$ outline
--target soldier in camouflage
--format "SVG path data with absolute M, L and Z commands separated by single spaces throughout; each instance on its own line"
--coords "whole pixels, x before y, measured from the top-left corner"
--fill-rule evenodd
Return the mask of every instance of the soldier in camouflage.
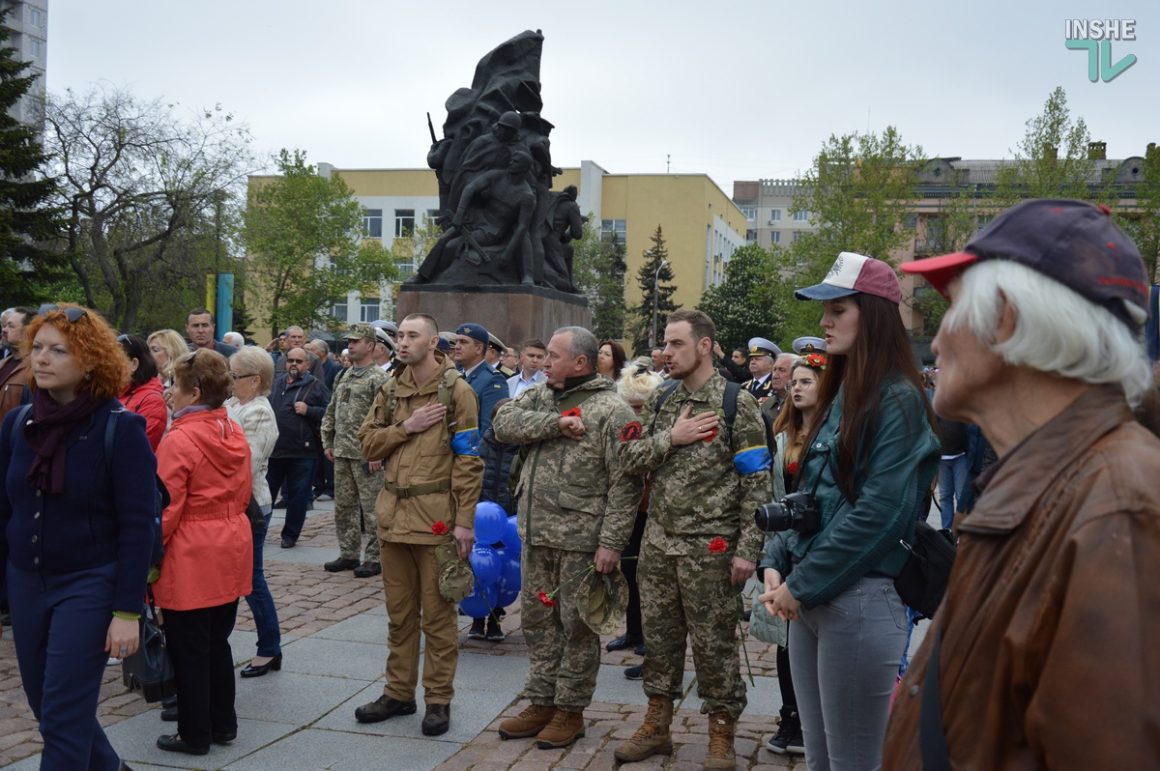
M 565 747 L 584 735 L 583 711 L 591 701 L 599 665 L 600 637 L 583 623 L 575 604 L 574 588 L 590 567 L 601 573 L 612 573 L 630 536 L 642 490 L 641 478 L 625 474 L 618 453 L 622 437 L 635 416 L 612 382 L 594 372 L 599 343 L 592 333 L 581 327 L 564 327 L 556 332 L 547 346 L 546 381 L 530 388 L 500 408 L 492 425 L 497 440 L 522 445 L 523 459 L 517 489 L 520 534 L 523 540 L 522 623 L 529 647 L 530 669 L 524 692 L 532 704 L 518 716 L 504 721 L 498 728 L 503 739 L 536 736 L 538 748 Z M 545 596 L 560 588 L 553 600 Z
M 382 573 L 375 510 L 375 503 L 382 486 L 382 458 L 364 460 L 358 436 L 359 429 L 371 408 L 374 398 L 388 376 L 372 362 L 376 338 L 374 329 L 368 324 L 354 324 L 346 336 L 352 366 L 337 375 L 321 429 L 324 455 L 335 464 L 335 524 L 340 550 L 339 558 L 323 565 L 329 573 L 353 569 L 358 577 L 369 577 Z M 360 552 L 364 555 L 360 565 Z M 364 534 L 366 542 L 362 549 Z
M 618 761 L 635 762 L 655 754 L 670 754 L 673 700 L 681 695 L 686 638 L 690 636 L 702 711 L 709 714 L 710 743 L 705 768 L 734 768 L 734 724 L 746 705 L 745 687 L 740 675 L 737 634 L 741 588 L 753 574 L 762 550 L 763 535 L 754 524 L 752 511 L 771 498 L 770 456 L 758 403 L 746 393 L 739 393 L 732 428 L 724 418 L 725 379 L 713 368 L 711 352 L 715 329 L 711 318 L 699 311 L 680 310 L 670 315 L 665 331 L 665 354 L 674 384 L 659 388 L 642 409 L 640 429 L 629 432 L 620 449 L 626 473 L 650 473 L 651 483 L 649 514 L 640 555 L 638 573 L 645 642 L 644 689 L 650 703 L 641 729 L 614 751 Z

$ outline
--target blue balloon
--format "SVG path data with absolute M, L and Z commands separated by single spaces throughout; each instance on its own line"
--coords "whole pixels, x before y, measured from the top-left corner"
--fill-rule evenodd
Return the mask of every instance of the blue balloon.
M 482 546 L 476 543 L 469 557 L 469 561 L 476 580 L 477 585 L 492 586 L 498 581 L 502 564 L 496 550 L 490 546 Z
M 462 600 L 459 604 L 464 613 L 473 618 L 484 618 L 493 610 L 501 607 L 498 603 L 498 591 L 495 585 L 481 586 L 477 580 L 472 594 Z
M 507 516 L 503 509 L 499 504 L 489 501 L 481 501 L 476 505 L 474 527 L 475 542 L 485 544 L 492 544 L 503 539 Z
M 518 599 L 521 586 L 521 566 L 519 561 L 509 558 L 504 562 L 498 583 L 499 601 L 500 607 L 507 607 Z
M 502 540 L 507 550 L 508 554 L 517 559 L 522 551 L 522 544 L 518 532 L 517 517 L 514 515 L 507 518 L 504 533 Z

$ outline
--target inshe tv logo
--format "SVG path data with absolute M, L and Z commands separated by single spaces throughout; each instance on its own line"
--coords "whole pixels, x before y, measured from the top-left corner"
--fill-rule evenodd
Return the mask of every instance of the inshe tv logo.
M 1136 21 L 1131 19 L 1067 19 L 1065 23 L 1065 45 L 1069 50 L 1086 50 L 1088 54 L 1088 78 L 1093 84 L 1102 80 L 1107 83 L 1113 80 L 1137 62 L 1137 57 L 1132 53 L 1112 64 L 1112 41 L 1136 41 Z

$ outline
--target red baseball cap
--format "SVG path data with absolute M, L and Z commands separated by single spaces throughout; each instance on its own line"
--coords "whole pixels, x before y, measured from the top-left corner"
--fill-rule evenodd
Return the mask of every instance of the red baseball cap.
M 838 256 L 826 277 L 819 284 L 795 290 L 794 295 L 798 300 L 831 300 L 860 293 L 881 297 L 899 305 L 901 299 L 901 285 L 893 268 L 881 260 L 851 252 L 841 252 Z

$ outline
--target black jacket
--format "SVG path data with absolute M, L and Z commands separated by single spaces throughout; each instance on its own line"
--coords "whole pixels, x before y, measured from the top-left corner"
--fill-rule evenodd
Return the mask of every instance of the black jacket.
M 479 445 L 479 455 L 484 464 L 483 482 L 480 497 L 480 501 L 492 501 L 499 504 L 510 515 L 516 514 L 515 505 L 509 485 L 510 467 L 520 448 L 518 444 L 507 444 L 499 442 L 496 438 L 493 429 L 489 428 Z
M 269 399 L 277 420 L 279 435 L 271 458 L 314 457 L 322 450 L 318 432 L 330 398 L 330 391 L 323 382 L 306 372 L 299 380 L 289 383 L 287 374 L 279 375 L 275 380 Z M 298 415 L 293 408 L 297 401 L 304 401 L 308 406 L 306 415 Z

